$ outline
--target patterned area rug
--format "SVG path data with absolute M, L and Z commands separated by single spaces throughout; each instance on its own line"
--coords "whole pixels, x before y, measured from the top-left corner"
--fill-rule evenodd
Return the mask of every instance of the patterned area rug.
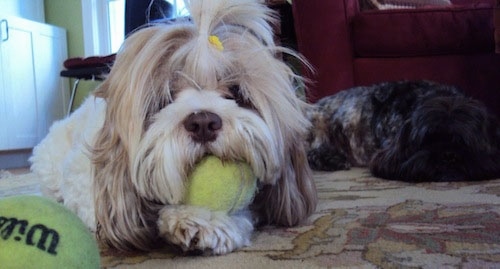
M 500 268 L 500 180 L 478 182 L 411 184 L 374 178 L 364 169 L 357 169 L 331 173 L 315 172 L 320 201 L 317 211 L 305 226 L 294 228 L 263 227 L 254 234 L 253 245 L 228 255 L 212 257 L 182 256 L 170 249 L 144 254 L 121 255 L 109 249 L 101 248 L 102 266 L 106 268 L 295 268 L 491 268 Z M 39 193 L 36 179 L 30 174 L 22 176 L 11 176 L 0 179 L 0 197 L 32 192 Z

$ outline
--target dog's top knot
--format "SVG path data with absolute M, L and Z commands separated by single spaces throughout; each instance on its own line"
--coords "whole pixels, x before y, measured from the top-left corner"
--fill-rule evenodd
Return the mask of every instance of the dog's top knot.
M 220 46 L 216 44 L 215 39 L 225 40 L 228 36 L 221 34 L 228 31 L 240 35 L 249 33 L 260 39 L 262 44 L 268 45 L 274 45 L 271 25 L 278 22 L 278 15 L 259 0 L 185 0 L 185 2 L 195 26 L 197 26 L 201 45 L 208 41 L 213 45 L 220 50 Z
M 214 35 L 210 35 L 208 38 L 210 43 L 217 49 L 220 51 L 223 51 L 224 49 L 223 45 L 218 36 Z

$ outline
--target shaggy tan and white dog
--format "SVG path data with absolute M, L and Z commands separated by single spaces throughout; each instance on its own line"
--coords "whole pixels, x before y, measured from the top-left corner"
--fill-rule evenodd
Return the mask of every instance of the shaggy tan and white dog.
M 303 141 L 310 124 L 301 111 L 305 103 L 296 97 L 293 80 L 299 79 L 279 58 L 279 54 L 293 52 L 274 44 L 271 23 L 276 21 L 276 15 L 264 5 L 252 0 L 192 0 L 186 2 L 193 20 L 169 25 L 159 24 L 139 30 L 125 40 L 108 77 L 92 96 L 68 118 L 54 124 L 49 134 L 34 150 L 32 169 L 42 180 L 45 194 L 53 197 L 75 212 L 91 229 L 95 230 L 99 239 L 113 247 L 122 250 L 148 250 L 159 246 L 164 242 L 179 246 L 183 251 L 200 250 L 204 253 L 223 254 L 249 244 L 254 225 L 261 223 L 289 226 L 299 224 L 315 210 L 317 200 L 315 188 L 303 146 Z M 206 154 L 212 154 L 227 160 L 242 160 L 249 163 L 259 180 L 260 187 L 252 204 L 248 209 L 229 214 L 182 204 L 185 188 L 185 180 L 196 162 Z

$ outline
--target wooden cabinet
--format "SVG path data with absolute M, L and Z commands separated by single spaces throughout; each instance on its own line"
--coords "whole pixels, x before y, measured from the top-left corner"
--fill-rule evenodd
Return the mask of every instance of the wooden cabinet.
M 1 37 L 0 46 L 0 150 L 6 150 L 29 149 L 36 145 L 47 133 L 49 128 L 54 121 L 63 117 L 66 111 L 69 93 L 67 80 L 58 76 L 63 62 L 67 57 L 66 33 L 64 29 L 49 25 L 15 17 L 0 18 L 0 33 Z

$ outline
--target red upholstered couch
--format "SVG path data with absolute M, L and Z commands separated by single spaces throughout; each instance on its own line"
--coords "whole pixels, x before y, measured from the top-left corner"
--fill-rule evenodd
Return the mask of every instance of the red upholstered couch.
M 307 58 L 314 67 L 316 74 L 309 74 L 314 82 L 309 88 L 308 99 L 312 101 L 350 87 L 361 85 L 368 85 L 379 82 L 406 79 L 427 79 L 459 86 L 468 94 L 483 101 L 494 112 L 500 116 L 500 54 L 495 53 L 493 14 L 495 4 L 495 0 L 452 0 L 452 6 L 411 9 L 381 10 L 361 10 L 358 0 L 293 0 L 293 11 L 299 51 Z

